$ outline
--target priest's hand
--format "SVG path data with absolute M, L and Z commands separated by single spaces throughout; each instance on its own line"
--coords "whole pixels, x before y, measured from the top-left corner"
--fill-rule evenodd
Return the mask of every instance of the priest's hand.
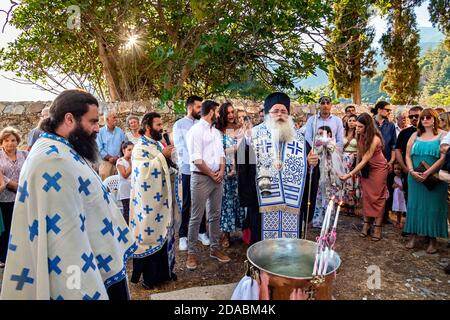
M 352 175 L 348 174 L 344 174 L 346 175 L 340 176 L 340 180 L 345 182 L 345 181 L 349 179 Z
M 307 157 L 307 161 L 309 166 L 313 166 L 313 167 L 317 166 L 318 162 L 318 155 L 313 152 L 313 150 L 311 150 L 308 155 Z
M 173 145 L 169 145 L 162 150 L 162 154 L 167 158 L 170 159 L 173 151 L 174 151 L 174 147 Z

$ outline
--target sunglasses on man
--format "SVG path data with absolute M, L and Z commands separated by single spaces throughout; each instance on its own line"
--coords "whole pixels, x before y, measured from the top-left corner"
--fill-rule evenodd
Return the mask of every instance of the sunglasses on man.
M 409 115 L 408 117 L 410 120 L 415 119 L 419 119 L 419 115 Z

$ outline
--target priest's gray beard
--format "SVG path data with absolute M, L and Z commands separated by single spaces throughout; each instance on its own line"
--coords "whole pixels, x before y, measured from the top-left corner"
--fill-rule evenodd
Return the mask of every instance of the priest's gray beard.
M 272 136 L 272 141 L 281 143 L 286 142 L 292 141 L 294 139 L 295 129 L 295 125 L 293 120 L 290 115 L 287 120 L 280 119 L 278 120 L 273 119 L 270 115 L 265 115 L 265 122 L 267 127 L 270 131 Z

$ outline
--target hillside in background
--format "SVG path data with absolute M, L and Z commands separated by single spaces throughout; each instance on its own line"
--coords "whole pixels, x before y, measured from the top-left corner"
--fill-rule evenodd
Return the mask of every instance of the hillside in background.
M 380 52 L 380 49 L 378 49 L 376 61 L 378 62 L 377 73 L 372 79 L 363 78 L 361 84 L 362 88 L 362 100 L 366 103 L 374 103 L 380 99 L 385 99 L 389 96 L 379 89 L 382 78 L 381 72 L 386 68 L 386 63 Z M 419 27 L 420 37 L 420 41 L 421 57 L 423 58 L 427 53 L 429 51 L 437 48 L 444 39 L 444 35 L 437 29 L 432 27 Z M 323 91 L 329 84 L 327 73 L 320 69 L 316 69 L 316 75 L 299 81 L 299 85 L 301 88 L 316 91 Z M 350 99 L 341 99 L 342 102 L 350 102 Z M 424 85 L 424 79 L 421 83 L 422 89 Z M 440 85 L 435 83 L 438 87 Z

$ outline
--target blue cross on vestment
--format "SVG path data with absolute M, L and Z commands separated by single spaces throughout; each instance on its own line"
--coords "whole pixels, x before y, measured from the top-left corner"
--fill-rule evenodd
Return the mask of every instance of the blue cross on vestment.
M 79 215 L 81 222 L 81 226 L 80 228 L 83 233 L 85 230 L 85 225 L 86 217 L 81 214 Z
M 141 234 L 139 234 L 137 238 L 138 242 L 138 243 L 142 243 L 143 242 L 143 238 Z
M 103 199 L 109 204 L 110 202 L 109 197 L 109 193 L 104 185 L 102 184 L 103 195 Z
M 138 201 L 136 197 L 134 198 L 133 199 L 133 203 L 136 207 L 137 206 L 139 202 Z
M 91 183 L 90 179 L 83 180 L 81 176 L 79 177 L 78 178 L 79 185 L 78 192 L 81 194 L 83 191 L 87 197 L 90 194 L 89 187 L 89 186 Z
M 142 209 L 146 212 L 147 215 L 150 214 L 151 211 L 153 211 L 153 207 L 152 209 L 149 205 L 145 205 L 147 206 Z
M 145 162 L 144 165 L 144 167 L 148 168 L 150 164 L 149 162 Z
M 142 157 L 147 158 L 149 157 L 150 153 L 148 151 L 144 150 L 142 150 L 143 152 Z
M 156 240 L 161 243 L 159 244 L 162 245 L 163 245 L 164 241 L 164 239 L 161 234 L 160 237 Z
M 144 137 L 141 137 L 140 143 L 141 141 L 142 145 L 147 146 L 149 146 L 150 145 L 148 140 Z
M 52 188 L 54 188 L 58 193 L 61 189 L 61 187 L 57 182 L 62 176 L 60 172 L 57 172 L 55 175 L 51 176 L 46 172 L 42 176 L 46 181 L 45 185 L 43 186 L 43 190 L 47 192 Z
M 82 266 L 82 270 L 85 274 L 91 267 L 95 272 L 96 268 L 96 267 L 94 263 L 93 264 L 94 259 L 94 255 L 92 252 L 89 256 L 85 253 L 84 252 L 81 258 L 85 261 L 83 268 Z
M 96 291 L 94 295 L 92 297 L 86 294 L 84 295 L 82 299 L 85 300 L 99 300 L 99 299 L 101 295 L 100 293 Z
M 166 181 L 166 179 L 163 179 L 162 183 L 162 187 L 165 187 Z
M 157 170 L 156 167 L 151 174 L 151 175 L 155 177 L 156 180 L 161 173 L 162 175 L 162 172 Z
M 101 231 L 101 233 L 103 236 L 107 234 L 107 233 L 111 233 L 112 236 L 114 236 L 114 233 L 112 221 L 111 221 L 104 217 L 103 222 L 105 226 Z
M 272 148 L 272 143 L 270 141 L 264 140 L 260 140 L 260 141 L 256 146 L 258 150 L 262 150 L 267 153 L 270 151 L 268 150 Z
M 146 191 L 152 187 L 146 182 L 146 181 L 140 186 L 145 190 L 143 191 L 148 192 Z
M 119 227 L 117 227 L 118 232 L 119 234 L 118 238 L 118 242 L 123 241 L 121 242 L 126 243 L 128 242 L 128 238 L 127 240 L 126 236 L 129 232 L 129 230 L 128 228 L 124 228 L 123 230 Z
M 106 271 L 104 272 L 108 272 L 112 269 L 109 266 L 109 264 L 113 259 L 111 255 L 107 256 L 109 257 L 104 258 L 100 255 L 97 255 L 96 257 L 98 264 L 98 270 L 103 269 Z
M 139 214 L 137 216 L 139 220 L 139 222 L 142 222 L 143 218 L 143 216 L 141 212 L 139 212 Z
M 62 272 L 58 265 L 59 264 L 61 260 L 59 256 L 57 256 L 53 259 L 48 258 L 48 271 L 49 275 L 53 270 L 58 276 Z
M 77 153 L 72 150 L 70 150 L 70 152 L 73 156 L 73 159 L 78 162 L 79 162 L 84 165 L 84 162 L 78 154 L 79 153 Z
M 28 184 L 27 181 L 24 181 L 23 186 L 18 185 L 18 191 L 20 195 L 19 196 L 19 202 L 20 202 L 24 203 L 27 197 L 29 197 L 29 192 L 28 194 L 27 188 Z
M 48 155 L 52 154 L 50 153 L 55 153 L 59 154 L 59 150 L 58 149 L 55 145 L 51 145 L 50 147 L 49 145 L 49 150 L 45 153 Z
M 131 225 L 135 228 L 136 227 L 136 223 L 134 219 L 132 219 L 130 223 L 131 223 Z
M 139 170 L 137 166 L 134 171 L 135 175 L 135 177 L 138 177 L 139 173 Z
M 12 252 L 16 251 L 17 247 L 17 245 L 14 245 L 12 242 L 12 234 L 10 234 L 9 239 L 8 249 L 11 251 L 14 251 Z
M 16 281 L 17 283 L 16 290 L 21 291 L 26 283 L 32 284 L 34 283 L 34 279 L 28 276 L 30 269 L 26 268 L 23 268 L 21 274 L 19 275 L 12 275 L 10 279 L 12 281 Z
M 159 212 L 155 218 L 155 222 L 156 220 L 159 224 L 160 223 L 162 218 L 163 218 L 163 215 L 159 215 L 161 214 Z
M 298 155 L 298 153 L 302 151 L 302 148 L 297 141 L 293 141 L 293 142 L 288 144 L 287 147 L 290 151 L 291 149 L 292 154 Z
M 146 231 L 145 229 L 144 231 L 148 234 L 146 235 L 151 236 L 151 233 L 155 232 L 155 230 L 150 228 L 151 227 L 147 227 Z
M 54 300 L 64 300 L 64 299 L 62 295 L 58 295 Z
M 60 215 L 56 213 L 53 217 L 50 218 L 47 214 L 46 218 L 47 232 L 48 234 L 51 230 L 52 231 L 56 234 L 58 234 L 61 230 L 57 225 L 58 221 L 61 219 Z
M 29 239 L 32 243 L 33 242 L 35 237 L 38 236 L 38 221 L 36 220 L 35 219 L 30 227 L 29 225 L 29 233 L 30 231 Z
M 155 196 L 153 198 L 159 202 L 161 201 L 162 196 L 158 191 Z

